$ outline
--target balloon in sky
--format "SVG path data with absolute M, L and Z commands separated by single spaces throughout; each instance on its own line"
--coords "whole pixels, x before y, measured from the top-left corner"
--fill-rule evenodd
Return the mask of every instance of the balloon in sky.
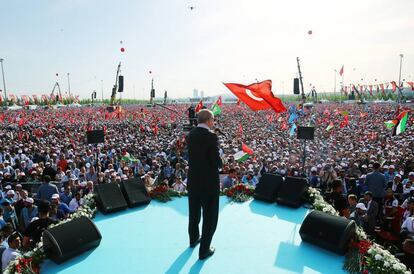
M 123 52 L 125 52 L 125 48 L 121 47 L 120 51 Z
M 121 39 L 120 44 L 123 44 L 123 41 Z
M 312 35 L 313 32 L 311 31 L 313 30 L 309 30 L 308 33 L 310 35 Z
M 54 74 L 57 76 L 58 76 L 58 73 Z
M 153 72 L 150 70 L 149 73 L 150 74 Z

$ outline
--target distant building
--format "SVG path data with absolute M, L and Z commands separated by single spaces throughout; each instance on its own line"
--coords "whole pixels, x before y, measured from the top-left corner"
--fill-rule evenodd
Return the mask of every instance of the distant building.
M 193 98 L 198 98 L 198 91 L 199 90 L 195 89 L 193 91 Z
M 204 98 L 204 91 L 200 91 L 200 98 Z

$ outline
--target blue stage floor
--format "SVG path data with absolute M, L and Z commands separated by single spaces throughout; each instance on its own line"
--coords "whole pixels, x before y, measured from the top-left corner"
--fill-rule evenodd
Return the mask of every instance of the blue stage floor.
M 42 267 L 42 273 L 66 273 L 70 274 L 93 273 L 99 274 L 108 273 L 114 274 L 143 273 L 212 273 L 216 274 L 245 273 L 345 273 L 342 269 L 343 257 L 301 241 L 299 234 L 300 226 L 308 210 L 304 208 L 295 209 L 254 201 L 238 204 L 228 202 L 227 197 L 221 197 L 219 222 L 212 244 L 216 249 L 214 256 L 203 262 L 198 260 L 198 246 L 195 250 L 188 248 L 187 223 L 187 198 L 178 198 L 165 204 L 153 202 L 145 208 L 132 209 L 106 216 L 99 214 L 94 219 L 103 237 L 100 246 L 94 250 L 59 265 L 47 260 Z

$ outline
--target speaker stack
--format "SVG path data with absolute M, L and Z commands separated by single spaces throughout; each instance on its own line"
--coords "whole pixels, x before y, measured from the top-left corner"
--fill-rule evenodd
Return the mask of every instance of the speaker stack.
M 86 251 L 96 247 L 100 244 L 102 237 L 98 229 L 93 222 L 89 218 L 82 216 L 44 231 L 42 235 L 43 241 L 43 247 L 48 258 L 59 264 Z
M 91 130 L 86 132 L 87 142 L 89 144 L 105 143 L 104 142 L 104 130 Z
M 307 188 L 307 181 L 305 178 L 291 177 L 286 177 L 284 180 L 282 176 L 274 174 L 266 173 L 260 178 L 259 182 L 256 186 L 254 197 L 256 199 L 271 203 L 276 202 L 279 204 L 295 208 L 297 208 L 301 206 L 303 202 L 303 198 Z
M 120 185 L 121 186 L 121 190 L 124 196 L 129 207 L 135 207 L 148 204 L 152 201 L 149 195 L 146 190 L 144 183 L 140 180 L 131 179 L 126 181 L 122 181 Z
M 307 215 L 301 226 L 299 233 L 302 239 L 302 240 L 337 253 L 343 255 L 347 252 L 351 238 L 354 238 L 356 229 L 356 223 L 352 220 L 337 216 L 331 215 L 321 211 L 315 210 Z
M 113 183 L 99 184 L 95 186 L 95 191 L 97 195 L 98 208 L 101 212 L 105 214 L 119 211 L 124 210 L 128 207 L 134 207 L 150 203 L 151 199 L 145 187 L 144 183 L 139 180 L 135 179 L 129 179 L 131 180 L 124 181 L 119 184 Z

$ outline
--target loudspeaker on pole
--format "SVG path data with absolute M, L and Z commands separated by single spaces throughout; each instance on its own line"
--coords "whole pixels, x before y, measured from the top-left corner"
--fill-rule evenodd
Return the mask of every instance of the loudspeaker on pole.
M 294 78 L 294 84 L 293 91 L 294 89 L 294 94 L 299 95 L 300 93 L 299 82 L 299 78 Z

